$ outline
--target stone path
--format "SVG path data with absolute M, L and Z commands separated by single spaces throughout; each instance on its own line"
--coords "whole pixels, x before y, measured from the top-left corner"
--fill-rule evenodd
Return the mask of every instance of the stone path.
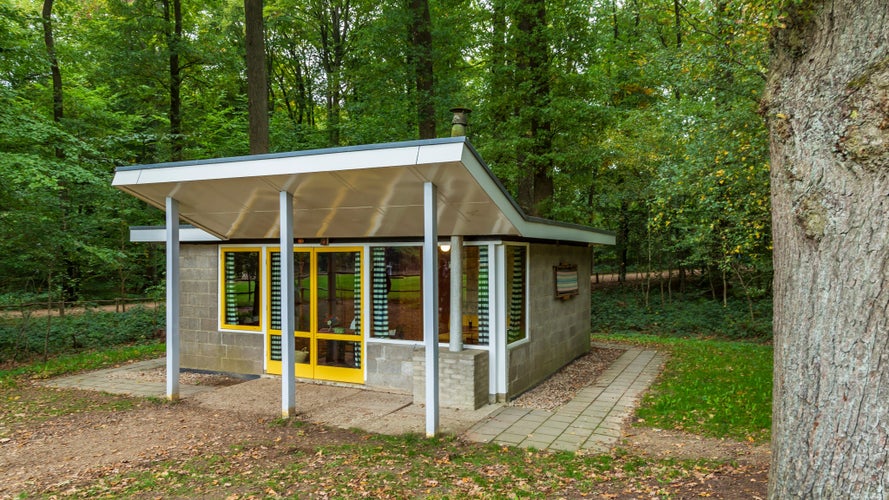
M 622 355 L 600 376 L 595 384 L 580 390 L 571 401 L 553 411 L 536 410 L 505 406 L 469 429 L 465 435 L 469 439 L 480 442 L 489 442 L 529 448 L 569 451 L 586 450 L 595 453 L 607 452 L 617 443 L 625 419 L 630 416 L 640 397 L 658 375 L 666 357 L 656 351 L 637 348 L 631 348 Z
M 624 421 L 630 416 L 640 397 L 658 375 L 666 357 L 653 350 L 630 348 L 600 375 L 596 383 L 580 390 L 572 400 L 553 411 L 535 410 L 516 407 L 489 405 L 473 412 L 441 409 L 442 431 L 460 434 L 473 441 L 498 443 L 529 448 L 570 451 L 585 450 L 595 453 L 608 451 L 617 443 Z M 342 415 L 353 415 L 357 418 L 349 421 L 349 426 L 382 433 L 423 432 L 424 411 L 421 405 L 412 404 L 410 395 L 377 393 L 356 388 L 299 384 L 297 401 L 301 412 L 321 423 L 342 424 Z M 159 359 L 130 364 L 117 368 L 49 380 L 46 385 L 58 387 L 87 389 L 145 397 L 165 397 L 165 383 L 146 380 L 142 372 L 164 366 L 165 360 Z M 214 399 L 222 399 L 221 407 L 231 406 L 231 402 L 256 399 L 256 412 L 273 413 L 280 410 L 280 382 L 275 379 L 258 379 L 229 387 L 200 386 L 180 384 L 180 397 L 194 397 L 210 405 Z M 338 417 L 326 418 L 321 409 Z
M 122 394 L 140 397 L 153 397 L 164 398 L 166 394 L 166 383 L 147 380 L 144 376 L 144 372 L 154 369 L 165 367 L 165 359 L 162 358 L 127 364 L 121 367 L 84 373 L 52 379 L 46 382 L 45 385 L 60 388 L 71 388 L 101 391 L 114 394 Z M 188 397 L 199 393 L 213 390 L 214 386 L 206 386 L 188 385 L 180 383 L 180 397 Z

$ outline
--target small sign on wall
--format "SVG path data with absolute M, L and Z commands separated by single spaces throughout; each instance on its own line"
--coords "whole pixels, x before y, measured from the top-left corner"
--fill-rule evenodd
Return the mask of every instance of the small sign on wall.
M 562 300 L 566 300 L 579 294 L 579 283 L 577 265 L 562 263 L 554 267 L 555 297 Z

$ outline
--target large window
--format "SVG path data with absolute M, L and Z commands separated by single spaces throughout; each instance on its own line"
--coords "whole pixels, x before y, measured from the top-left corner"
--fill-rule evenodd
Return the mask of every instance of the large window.
M 422 247 L 404 246 L 402 247 L 371 247 L 372 315 L 371 336 L 377 338 L 412 340 L 423 340 L 422 293 Z
M 222 271 L 223 295 L 221 315 L 221 322 L 224 328 L 251 330 L 260 330 L 261 313 L 260 250 L 251 248 L 230 248 L 222 250 Z
M 400 246 L 396 247 L 371 247 L 371 282 L 372 312 L 371 337 L 378 338 L 423 341 L 422 290 L 422 248 L 418 246 Z M 463 274 L 461 278 L 463 285 L 462 322 L 464 344 L 488 345 L 489 336 L 489 279 L 487 246 L 465 246 L 463 250 Z M 439 277 L 439 340 L 446 343 L 449 339 L 450 315 L 450 254 L 440 249 L 438 253 Z

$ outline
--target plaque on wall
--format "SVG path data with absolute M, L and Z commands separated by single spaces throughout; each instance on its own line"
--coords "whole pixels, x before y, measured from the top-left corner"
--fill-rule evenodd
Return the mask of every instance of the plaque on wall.
M 579 283 L 577 265 L 563 263 L 554 267 L 555 297 L 562 300 L 566 300 L 579 294 Z

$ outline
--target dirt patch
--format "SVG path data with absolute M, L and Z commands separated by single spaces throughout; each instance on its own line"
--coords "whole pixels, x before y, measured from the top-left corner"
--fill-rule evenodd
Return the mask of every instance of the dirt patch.
M 223 387 L 235 385 L 246 381 L 248 378 L 232 376 L 218 373 L 208 373 L 192 371 L 181 371 L 179 377 L 179 383 L 185 385 Z M 129 370 L 116 372 L 109 375 L 109 379 L 121 379 L 134 380 L 144 382 L 151 382 L 166 383 L 166 366 L 160 366 L 154 368 L 143 370 Z
M 627 427 L 624 431 L 622 446 L 632 454 L 662 459 L 670 458 L 679 459 L 704 459 L 733 462 L 738 464 L 767 467 L 770 461 L 770 449 L 768 444 L 736 441 L 729 439 L 710 438 L 681 432 L 642 427 Z
M 153 463 L 226 452 L 234 445 L 243 443 L 272 444 L 313 453 L 317 446 L 353 442 L 357 436 L 351 431 L 302 423 L 299 428 L 272 424 L 273 418 L 252 413 L 209 409 L 187 399 L 176 404 L 135 399 L 135 407 L 126 411 L 84 411 L 61 416 L 37 423 L 20 421 L 0 443 L 0 470 L 4 479 L 0 484 L 0 498 L 9 498 L 21 492 L 36 493 L 65 490 L 68 485 L 79 484 L 112 474 L 150 468 Z M 74 393 L 80 397 L 117 400 L 132 399 L 85 391 L 66 391 L 33 387 L 33 392 L 57 391 Z

